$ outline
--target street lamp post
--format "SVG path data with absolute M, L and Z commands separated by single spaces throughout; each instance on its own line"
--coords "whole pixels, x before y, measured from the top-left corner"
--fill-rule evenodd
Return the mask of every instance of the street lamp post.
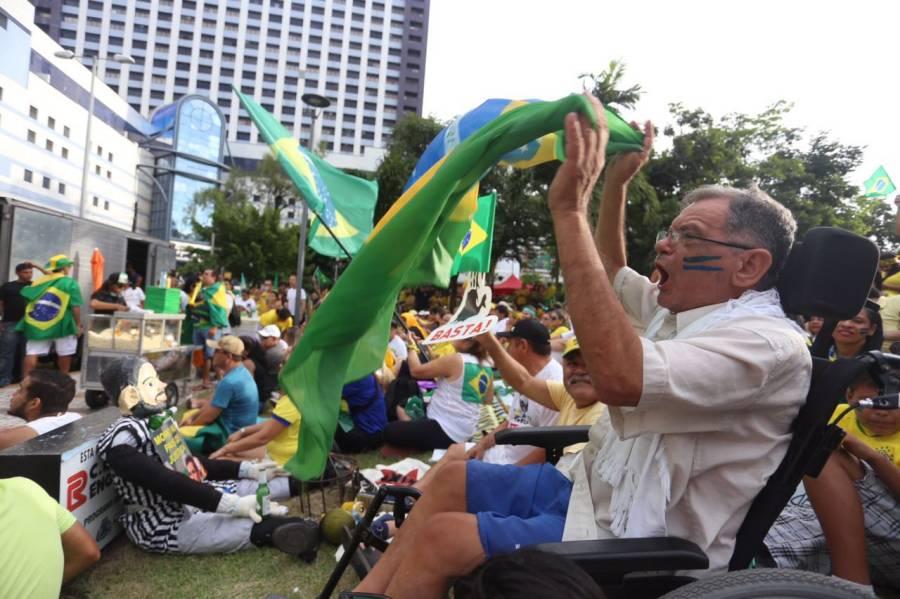
M 79 208 L 79 217 L 84 219 L 87 202 L 87 185 L 90 168 L 89 158 L 91 150 L 91 130 L 94 110 L 95 96 L 95 83 L 98 63 L 102 61 L 113 61 L 123 64 L 136 64 L 135 59 L 129 55 L 116 53 L 111 59 L 102 57 L 79 56 L 68 50 L 63 50 L 53 53 L 56 57 L 64 59 L 74 59 L 81 60 L 91 58 L 91 77 L 89 93 L 88 116 L 86 126 L 81 192 Z
M 303 274 L 305 266 L 305 259 L 309 213 L 308 204 L 304 198 L 300 198 L 302 206 L 298 253 L 297 274 L 299 288 L 296 293 L 294 311 L 295 315 L 299 315 L 302 302 L 301 297 L 301 291 L 303 283 Z M 313 93 L 306 93 L 301 96 L 302 103 L 310 107 L 311 121 L 310 144 L 310 151 L 315 152 L 316 130 L 316 121 L 318 117 L 332 102 L 323 96 Z

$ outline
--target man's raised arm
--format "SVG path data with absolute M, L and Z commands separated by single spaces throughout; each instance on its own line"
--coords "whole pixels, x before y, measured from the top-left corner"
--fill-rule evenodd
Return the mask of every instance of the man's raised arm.
M 630 182 L 648 160 L 654 137 L 652 125 L 648 120 L 644 126 L 644 143 L 642 152 L 630 152 L 613 157 L 607 165 L 599 214 L 594 233 L 595 242 L 611 285 L 617 272 L 627 264 L 627 257 L 624 230 L 627 190 Z M 633 127 L 637 128 L 635 123 L 631 123 Z

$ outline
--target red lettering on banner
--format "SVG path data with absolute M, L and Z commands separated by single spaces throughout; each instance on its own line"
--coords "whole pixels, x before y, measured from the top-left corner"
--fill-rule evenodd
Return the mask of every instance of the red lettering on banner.
M 84 491 L 87 486 L 88 478 L 88 472 L 83 470 L 74 474 L 67 479 L 67 511 L 73 511 L 88 501 Z

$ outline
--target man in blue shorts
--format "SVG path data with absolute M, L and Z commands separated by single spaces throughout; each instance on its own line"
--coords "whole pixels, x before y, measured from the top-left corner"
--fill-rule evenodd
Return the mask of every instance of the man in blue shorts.
M 791 425 L 807 393 L 812 365 L 802 333 L 785 317 L 774 285 L 792 246 L 796 223 L 785 208 L 761 192 L 714 186 L 701 187 L 684 197 L 684 208 L 656 243 L 658 285 L 626 267 L 624 220 L 627 185 L 648 159 L 654 131 L 646 123 L 644 151 L 617 156 L 606 170 L 598 223 L 592 236 L 588 216 L 592 192 L 604 164 L 608 132 L 600 103 L 592 98 L 599 122 L 595 129 L 582 115 L 566 116 L 566 160 L 559 168 L 548 195 L 570 312 L 594 393 L 607 407 L 582 452 L 556 469 L 548 465 L 498 466 L 472 460 L 451 462 L 433 478 L 388 550 L 356 590 L 388 594 L 392 599 L 442 597 L 451 579 L 467 573 L 489 557 L 539 543 L 566 540 L 673 535 L 693 540 L 710 557 L 710 569 L 699 576 L 725 571 L 733 549 L 735 536 L 749 506 L 787 451 Z

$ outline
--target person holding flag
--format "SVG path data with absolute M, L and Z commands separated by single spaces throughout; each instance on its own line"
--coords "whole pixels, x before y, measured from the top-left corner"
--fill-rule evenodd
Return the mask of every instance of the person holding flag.
M 193 345 L 203 348 L 202 383 L 201 387 L 207 389 L 211 387 L 210 380 L 210 363 L 214 350 L 206 342 L 210 340 L 217 341 L 222 335 L 222 329 L 229 326 L 228 320 L 227 297 L 223 283 L 218 280 L 214 269 L 205 269 L 193 292 L 189 302 L 193 324 Z
M 79 286 L 75 280 L 68 276 L 74 261 L 62 254 L 52 256 L 44 266 L 49 273 L 21 290 L 21 295 L 28 301 L 24 317 L 17 326 L 16 330 L 23 332 L 26 339 L 26 357 L 23 364 L 23 380 L 36 365 L 39 356 L 47 355 L 53 346 L 57 354 L 59 370 L 68 374 L 71 364 L 71 357 L 77 352 L 77 339 L 82 333 L 80 306 L 83 302 Z

